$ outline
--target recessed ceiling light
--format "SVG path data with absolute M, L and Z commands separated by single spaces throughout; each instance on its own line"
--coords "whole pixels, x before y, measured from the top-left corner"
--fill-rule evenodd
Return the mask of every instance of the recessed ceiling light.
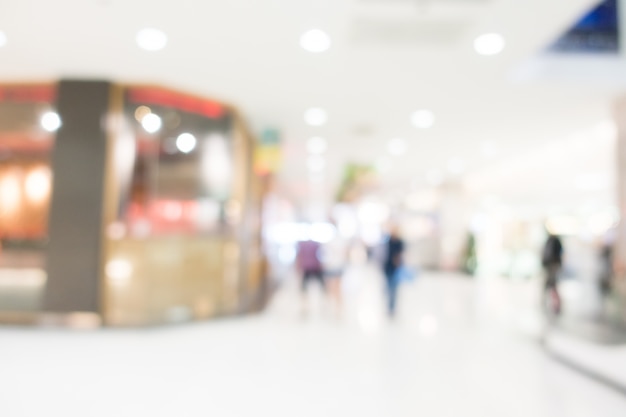
M 487 56 L 496 55 L 500 53 L 504 50 L 506 43 L 505 39 L 501 34 L 495 33 L 486 33 L 476 38 L 474 42 L 474 48 L 478 54 Z
M 8 40 L 7 37 L 4 32 L 0 31 L 0 47 L 2 47 L 6 44 Z
M 49 111 L 42 115 L 40 122 L 43 129 L 49 132 L 55 132 L 61 127 L 62 123 L 61 119 L 57 112 Z
M 321 126 L 327 123 L 328 118 L 328 114 L 324 109 L 320 108 L 310 108 L 305 112 L 304 117 L 306 123 L 312 126 Z
M 145 50 L 150 51 L 157 51 L 163 49 L 167 45 L 168 39 L 166 34 L 162 31 L 158 29 L 152 28 L 144 28 L 137 33 L 136 37 L 136 41 L 139 47 Z
M 411 119 L 412 123 L 418 128 L 422 129 L 426 129 L 430 128 L 434 125 L 435 119 L 434 113 L 429 110 L 422 109 L 416 111 L 412 114 Z
M 300 44 L 302 48 L 310 52 L 315 53 L 320 53 L 325 51 L 329 49 L 331 45 L 331 39 L 329 35 L 323 31 L 318 29 L 313 29 L 306 32 L 301 36 L 300 40 Z
M 318 137 L 311 137 L 307 142 L 307 151 L 312 154 L 322 154 L 326 151 L 328 146 L 327 142 L 324 138 Z
M 176 142 L 176 146 L 180 152 L 189 153 L 195 149 L 197 142 L 196 137 L 189 133 L 182 133 L 177 137 Z
M 404 155 L 406 153 L 407 149 L 407 144 L 405 140 L 401 138 L 395 138 L 391 140 L 390 140 L 387 147 L 388 151 L 391 155 L 398 156 Z
M 162 121 L 160 117 L 154 113 L 150 113 L 145 115 L 141 120 L 141 124 L 144 129 L 149 133 L 154 133 L 160 130 L 162 126 Z

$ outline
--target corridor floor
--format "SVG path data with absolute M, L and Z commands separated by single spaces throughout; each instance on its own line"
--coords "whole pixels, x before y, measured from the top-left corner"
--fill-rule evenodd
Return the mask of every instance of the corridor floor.
M 339 309 L 313 286 L 305 311 L 295 278 L 286 282 L 263 315 L 154 329 L 81 332 L 4 327 L 0 328 L 0 417 L 36 417 L 285 416 L 330 416 L 571 417 L 623 417 L 626 412 L 626 398 L 550 359 L 539 344 L 543 325 L 535 311 L 536 290 L 533 284 L 427 273 L 402 289 L 399 314 L 392 322 L 383 315 L 381 279 L 372 267 L 353 268 L 345 278 L 343 307 Z

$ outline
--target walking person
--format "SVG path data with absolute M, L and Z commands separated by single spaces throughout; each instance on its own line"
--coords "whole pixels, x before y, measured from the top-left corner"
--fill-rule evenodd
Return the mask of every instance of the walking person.
M 403 256 L 405 245 L 399 234 L 397 227 L 394 226 L 391 230 L 386 245 L 386 253 L 383 268 L 386 280 L 387 300 L 387 309 L 390 317 L 394 317 L 396 312 L 399 281 L 397 272 L 403 263 Z
M 303 301 L 303 313 L 307 313 L 307 302 L 306 293 L 309 281 L 318 280 L 323 291 L 325 291 L 325 283 L 323 267 L 320 259 L 321 255 L 321 248 L 319 243 L 309 239 L 309 240 L 300 242 L 298 245 L 296 265 L 301 275 L 301 286 Z
M 603 300 L 608 298 L 612 290 L 613 268 L 613 256 L 614 250 L 613 245 L 609 243 L 605 243 L 600 249 L 599 260 L 599 287 Z
M 550 233 L 543 249 L 542 259 L 542 263 L 545 270 L 544 295 L 544 307 L 550 301 L 551 312 L 557 315 L 561 313 L 562 301 L 558 289 L 558 275 L 562 267 L 563 247 L 560 238 L 556 235 Z
M 323 255 L 322 259 L 326 284 L 330 295 L 333 301 L 336 314 L 339 315 L 342 308 L 342 278 L 348 265 L 349 259 L 349 242 L 337 233 L 334 238 L 323 246 Z

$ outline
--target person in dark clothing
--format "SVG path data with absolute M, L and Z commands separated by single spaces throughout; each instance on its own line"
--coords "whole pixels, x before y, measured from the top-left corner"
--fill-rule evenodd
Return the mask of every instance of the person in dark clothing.
M 550 234 L 544 246 L 542 257 L 542 263 L 546 273 L 546 276 L 544 285 L 544 301 L 546 300 L 545 296 L 550 296 L 551 305 L 554 313 L 559 314 L 561 310 L 561 298 L 558 289 L 558 274 L 562 266 L 563 248 L 560 238 L 556 235 Z
M 303 241 L 298 244 L 297 261 L 297 266 L 300 271 L 302 276 L 301 287 L 303 292 L 305 292 L 309 281 L 314 280 L 318 280 L 323 290 L 325 286 L 323 267 L 320 258 L 320 243 L 311 240 Z
M 610 243 L 606 243 L 601 247 L 600 254 L 600 273 L 599 279 L 600 291 L 603 297 L 607 298 L 610 294 L 612 289 L 613 267 L 613 247 Z
M 315 280 L 318 281 L 324 293 L 326 289 L 323 268 L 320 258 L 320 251 L 321 247 L 318 242 L 311 240 L 299 242 L 297 252 L 296 265 L 301 275 L 302 305 L 302 314 L 306 315 L 308 311 L 308 300 L 306 292 L 307 292 L 308 283 Z
M 397 279 L 396 272 L 403 262 L 402 256 L 404 251 L 404 242 L 399 236 L 397 229 L 393 228 L 390 234 L 387 243 L 387 249 L 383 267 L 385 275 L 387 292 L 388 312 L 390 316 L 394 316 L 396 309 L 398 288 L 400 284 Z

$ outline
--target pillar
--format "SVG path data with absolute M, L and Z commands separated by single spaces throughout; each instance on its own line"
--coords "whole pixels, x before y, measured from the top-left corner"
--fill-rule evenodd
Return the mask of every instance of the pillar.
M 107 145 L 106 118 L 109 110 L 111 97 L 111 83 L 99 81 L 61 81 L 58 90 L 57 110 L 63 123 L 57 134 L 51 164 L 53 174 L 52 197 L 49 220 L 48 277 L 44 297 L 44 311 L 54 313 L 81 312 L 99 313 L 101 309 L 100 301 L 101 295 L 100 275 L 103 268 L 103 223 Z

